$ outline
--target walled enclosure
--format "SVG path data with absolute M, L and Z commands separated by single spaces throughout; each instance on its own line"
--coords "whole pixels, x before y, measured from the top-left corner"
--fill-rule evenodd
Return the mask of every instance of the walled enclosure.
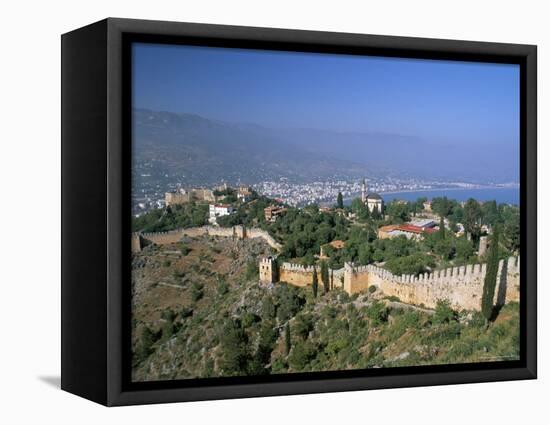
M 435 308 L 438 300 L 448 300 L 454 309 L 480 310 L 484 279 L 486 274 L 486 263 L 449 268 L 418 276 L 408 275 L 397 276 L 384 269 L 373 265 L 361 266 L 346 263 L 344 267 L 330 272 L 330 288 L 340 287 L 351 295 L 366 290 L 372 285 L 382 290 L 385 295 L 398 297 L 402 302 L 415 305 L 422 305 L 428 308 Z M 167 232 L 149 233 L 136 233 L 132 235 L 131 248 L 133 253 L 140 252 L 143 247 L 149 243 L 164 245 L 179 242 L 184 236 L 193 237 L 205 235 L 242 239 L 249 238 L 261 238 L 278 252 L 282 247 L 264 230 L 255 228 L 247 229 L 243 226 L 235 226 L 228 228 L 213 226 L 203 226 L 194 228 L 182 229 Z M 272 283 L 283 282 L 302 287 L 312 284 L 313 266 L 308 267 L 286 262 L 279 267 L 274 257 L 260 258 L 260 281 Z M 519 256 L 500 261 L 495 294 L 495 305 L 502 305 L 511 301 L 519 301 L 519 280 L 520 260 Z M 322 285 L 319 266 L 317 272 L 319 285 Z
M 264 230 L 254 228 L 248 229 L 243 226 L 238 225 L 230 228 L 226 228 L 214 226 L 205 226 L 192 228 L 180 229 L 166 232 L 144 233 L 136 233 L 132 234 L 131 248 L 133 253 L 139 252 L 149 243 L 153 243 L 159 245 L 165 245 L 179 242 L 184 236 L 195 237 L 205 235 L 223 237 L 230 237 L 240 239 L 262 238 L 268 245 L 277 251 L 281 249 L 281 245 L 275 241 L 275 239 Z
M 395 296 L 405 303 L 416 305 L 422 305 L 428 308 L 434 308 L 439 300 L 448 300 L 454 309 L 480 310 L 484 280 L 486 273 L 486 264 L 478 264 L 444 269 L 429 274 L 397 276 L 382 268 L 372 265 L 357 267 L 347 262 L 344 268 L 332 272 L 332 287 L 341 287 L 350 295 L 366 290 L 372 285 L 380 289 L 387 296 Z M 272 257 L 260 259 L 260 281 L 273 283 L 278 281 L 300 286 L 311 285 L 313 268 L 290 263 L 284 263 L 277 269 L 276 260 Z M 519 257 L 512 257 L 500 261 L 494 303 L 499 306 L 511 301 L 519 301 L 519 279 L 520 261 Z M 343 275 L 343 286 L 340 282 Z

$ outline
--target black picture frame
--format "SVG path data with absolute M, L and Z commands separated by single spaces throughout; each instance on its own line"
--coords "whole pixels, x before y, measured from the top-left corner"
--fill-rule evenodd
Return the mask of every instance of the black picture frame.
M 527 379 L 535 379 L 537 374 L 537 270 L 537 192 L 536 188 L 537 116 L 537 46 L 526 45 L 338 33 L 109 18 L 62 35 L 62 389 L 108 406 L 372 389 Z M 521 250 L 520 293 L 521 361 L 296 374 L 265 377 L 228 378 L 132 383 L 129 378 L 130 368 L 130 145 L 130 43 L 137 41 L 278 50 L 504 63 L 520 64 L 520 172 Z

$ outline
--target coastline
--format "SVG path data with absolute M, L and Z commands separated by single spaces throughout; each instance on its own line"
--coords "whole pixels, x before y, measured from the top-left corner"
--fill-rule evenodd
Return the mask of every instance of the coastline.
M 388 195 L 402 193 L 411 193 L 426 192 L 449 191 L 475 190 L 498 190 L 511 189 L 515 189 L 519 190 L 521 186 L 517 185 L 518 186 L 510 186 L 504 187 L 500 186 L 494 187 L 462 187 L 442 188 L 420 189 L 402 190 L 382 192 L 379 192 L 380 195 Z
M 378 192 L 385 202 L 389 202 L 395 199 L 399 199 L 411 202 L 415 201 L 420 197 L 425 197 L 430 200 L 438 196 L 444 196 L 461 201 L 465 201 L 469 198 L 473 198 L 479 201 L 495 200 L 500 203 L 519 205 L 519 201 L 520 187 L 519 186 L 494 187 L 458 188 L 459 187 L 447 188 L 422 189 L 395 191 Z M 344 198 L 344 203 L 349 204 L 355 198 L 361 194 Z

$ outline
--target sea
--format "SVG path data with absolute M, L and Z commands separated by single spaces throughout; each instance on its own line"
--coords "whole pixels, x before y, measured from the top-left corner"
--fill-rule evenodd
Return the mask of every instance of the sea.
M 413 201 L 426 196 L 429 200 L 435 197 L 446 197 L 450 199 L 454 199 L 458 201 L 465 201 L 471 198 L 480 201 L 484 201 L 495 200 L 498 204 L 502 203 L 519 205 L 520 197 L 520 191 L 519 187 L 511 188 L 508 187 L 504 188 L 489 188 L 467 189 L 443 189 L 419 191 L 398 192 L 386 193 L 379 193 L 386 203 L 395 199 L 409 201 Z

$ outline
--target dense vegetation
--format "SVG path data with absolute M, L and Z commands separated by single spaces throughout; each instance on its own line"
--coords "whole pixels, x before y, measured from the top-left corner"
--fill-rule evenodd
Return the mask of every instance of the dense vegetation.
M 153 232 L 167 231 L 181 228 L 194 227 L 201 226 L 207 223 L 208 215 L 208 205 L 193 202 L 187 204 L 170 206 L 163 209 L 155 209 L 145 214 L 138 217 L 134 217 L 132 221 L 132 231 Z
M 238 202 L 235 190 L 228 189 L 222 192 L 216 192 L 216 196 L 224 196 L 223 201 L 231 203 L 237 208 L 234 214 L 217 218 L 218 225 L 226 227 L 242 224 L 249 227 L 262 227 L 284 245 L 279 255 L 279 261 L 293 261 L 308 265 L 315 264 L 322 245 L 329 257 L 328 264 L 331 269 L 341 268 L 346 261 L 362 265 L 375 263 L 382 264 L 394 274 L 419 274 L 433 269 L 474 263 L 487 260 L 477 256 L 480 237 L 498 225 L 502 229 L 497 256 L 501 258 L 518 253 L 520 240 L 519 208 L 490 201 L 481 204 L 472 199 L 462 204 L 445 197 L 433 198 L 431 211 L 439 217 L 439 226 L 443 225 L 443 230 L 430 234 L 426 234 L 419 240 L 409 240 L 403 236 L 391 239 L 377 239 L 377 231 L 380 226 L 405 223 L 424 212 L 425 197 L 413 202 L 394 201 L 387 203 L 383 212 L 370 211 L 358 199 L 354 199 L 350 206 L 343 206 L 343 199 L 339 198 L 335 209 L 320 211 L 316 204 L 301 209 L 289 207 L 284 215 L 272 223 L 265 222 L 264 207 L 275 204 L 273 200 L 253 192 L 250 200 L 246 203 Z M 191 204 L 152 211 L 133 220 L 133 229 L 148 232 L 203 225 L 207 222 L 207 205 Z M 345 247 L 338 250 L 325 245 L 334 240 L 345 241 Z M 460 225 L 464 232 L 459 235 Z

